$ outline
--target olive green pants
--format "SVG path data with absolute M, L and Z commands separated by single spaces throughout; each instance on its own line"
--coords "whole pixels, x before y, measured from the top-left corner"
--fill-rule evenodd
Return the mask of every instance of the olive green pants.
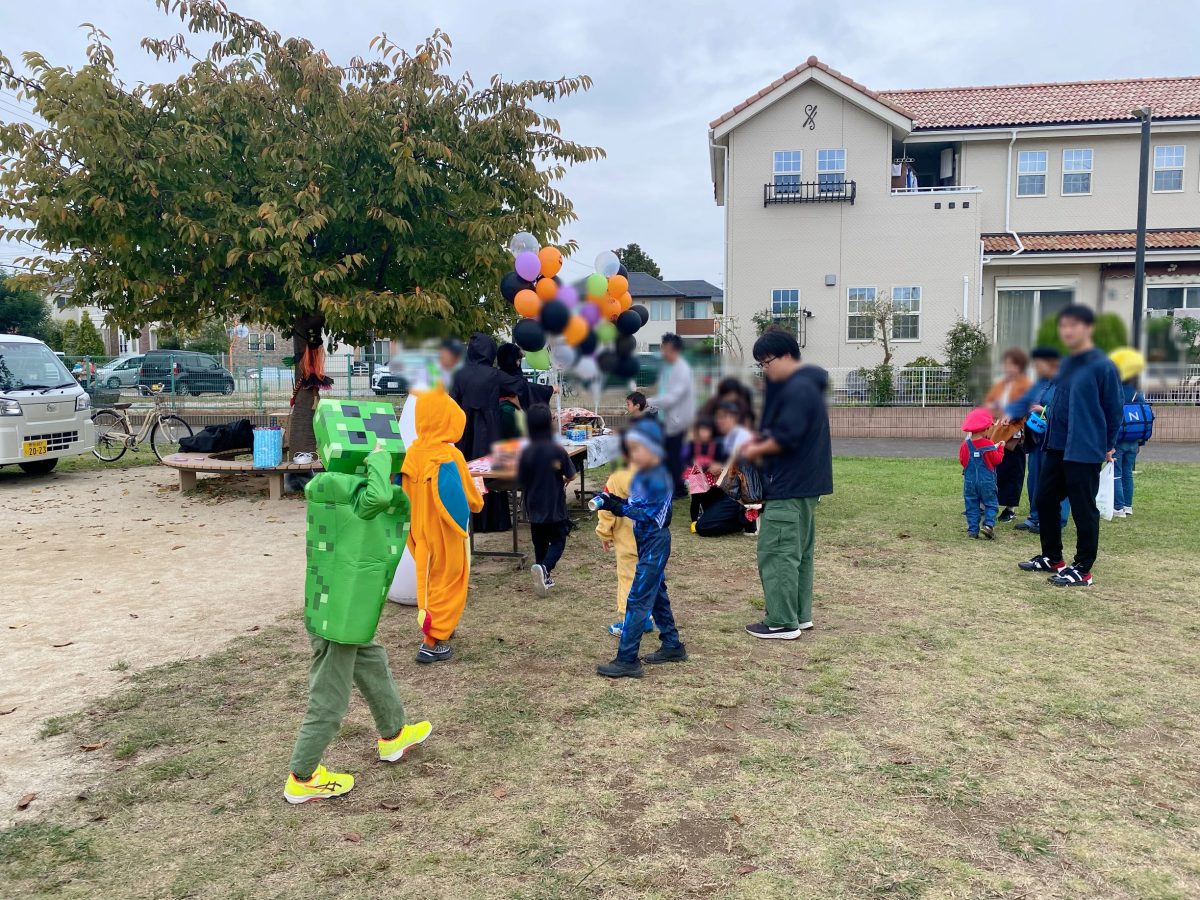
M 402 730 L 406 722 L 405 711 L 390 672 L 386 650 L 378 644 L 349 645 L 337 643 L 309 634 L 313 652 L 310 669 L 308 707 L 291 757 L 290 770 L 301 781 L 310 778 L 326 749 L 336 736 L 349 707 L 352 684 L 356 685 L 366 701 L 382 738 L 393 738 Z
M 771 627 L 795 628 L 801 624 L 811 622 L 813 591 L 814 515 L 818 497 L 767 500 L 759 521 L 758 563 L 765 601 L 764 623 Z

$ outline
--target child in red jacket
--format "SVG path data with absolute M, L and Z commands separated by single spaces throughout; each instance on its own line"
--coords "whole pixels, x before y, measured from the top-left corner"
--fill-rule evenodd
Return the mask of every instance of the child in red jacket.
M 960 429 L 970 435 L 959 448 L 959 461 L 963 468 L 963 496 L 969 536 L 978 539 L 981 532 L 989 540 L 993 539 L 998 507 L 996 468 L 1003 459 L 1004 449 L 1003 444 L 998 445 L 985 436 L 993 424 L 991 413 L 984 408 L 978 408 L 967 414 Z M 981 526 L 981 509 L 983 521 Z

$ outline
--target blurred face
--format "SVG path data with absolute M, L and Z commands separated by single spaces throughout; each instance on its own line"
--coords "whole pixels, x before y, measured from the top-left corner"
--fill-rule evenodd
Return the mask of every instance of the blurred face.
M 659 457 L 649 450 L 642 444 L 636 441 L 628 441 L 628 456 L 631 463 L 636 467 L 640 469 L 652 468 L 660 463 Z
M 625 402 L 627 412 L 630 416 L 640 415 L 642 411 L 639 406 L 632 401 L 627 399 Z
M 1064 317 L 1058 321 L 1058 335 L 1063 344 L 1072 352 L 1085 349 L 1090 346 L 1093 326 L 1071 317 Z
M 1049 379 L 1054 377 L 1057 372 L 1058 364 L 1057 360 L 1040 358 L 1033 361 L 1033 366 L 1036 373 L 1041 379 Z
M 713 434 L 711 429 L 705 426 L 700 426 L 696 428 L 695 435 L 696 440 L 702 443 L 707 443 L 713 439 Z
M 458 363 L 459 357 L 446 348 L 440 348 L 438 354 L 439 366 L 444 369 L 450 369 L 455 367 Z
M 679 359 L 679 352 L 675 345 L 664 343 L 661 348 L 661 353 L 663 360 L 669 363 L 673 363 Z
M 759 361 L 759 365 L 766 379 L 773 382 L 785 381 L 794 371 L 794 367 L 788 364 L 792 361 L 790 357 L 767 357 Z
M 1010 356 L 1003 361 L 1003 368 L 1005 376 L 1010 379 L 1017 377 L 1022 373 L 1022 369 Z
M 715 421 L 718 431 L 722 434 L 728 434 L 734 427 L 737 423 L 735 416 L 727 411 L 721 410 L 716 413 Z

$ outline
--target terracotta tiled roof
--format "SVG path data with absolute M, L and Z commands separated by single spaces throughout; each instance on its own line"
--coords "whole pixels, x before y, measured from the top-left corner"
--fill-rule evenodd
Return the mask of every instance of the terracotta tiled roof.
M 893 108 L 899 113 L 912 119 L 912 115 L 895 102 L 885 98 L 883 95 L 868 88 L 818 60 L 816 56 L 810 56 L 804 63 L 791 70 L 710 123 L 710 128 L 715 128 L 779 87 L 810 69 L 818 69 L 837 79 L 853 89 L 880 103 Z
M 1057 253 L 1109 251 L 1133 251 L 1136 247 L 1136 231 L 1019 233 L 1025 253 Z M 1169 229 L 1147 231 L 1147 250 L 1155 250 L 1200 248 L 1200 229 Z M 996 254 L 1014 253 L 1018 248 L 1012 236 L 1006 233 L 982 234 L 985 253 Z
M 880 98 L 911 111 L 917 130 L 1041 124 L 1135 121 L 1132 109 L 1144 105 L 1151 105 L 1155 118 L 1181 118 L 1200 117 L 1200 77 L 1176 77 L 952 88 L 885 91 L 879 93 Z

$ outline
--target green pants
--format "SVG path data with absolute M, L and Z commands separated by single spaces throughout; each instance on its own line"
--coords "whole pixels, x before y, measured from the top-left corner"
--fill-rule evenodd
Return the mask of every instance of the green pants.
M 313 652 L 309 678 L 309 701 L 291 759 L 290 770 L 300 780 L 307 780 L 320 762 L 323 753 L 336 736 L 349 707 L 352 684 L 356 685 L 368 704 L 380 736 L 393 739 L 403 728 L 406 721 L 404 708 L 391 675 L 385 648 L 373 642 L 361 645 L 340 644 L 309 634 Z
M 811 622 L 813 591 L 814 513 L 817 502 L 816 496 L 766 501 L 759 523 L 758 563 L 765 601 L 765 624 L 771 627 L 795 628 L 801 624 Z

